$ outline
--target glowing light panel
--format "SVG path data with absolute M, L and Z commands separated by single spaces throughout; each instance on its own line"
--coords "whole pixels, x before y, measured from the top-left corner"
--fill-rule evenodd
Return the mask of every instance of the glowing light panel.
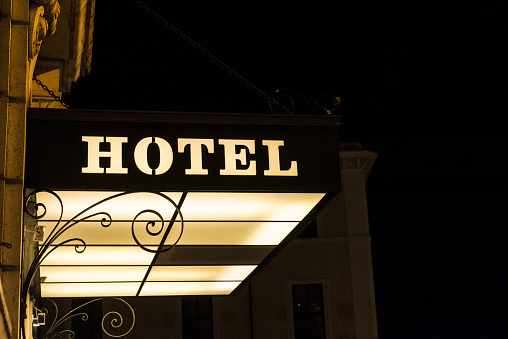
M 233 280 L 242 281 L 258 266 L 254 265 L 239 265 L 237 266 L 154 266 L 148 277 L 148 281 L 224 281 Z
M 61 282 L 113 282 L 117 281 L 130 282 L 141 282 L 149 266 L 42 266 L 40 270 L 40 275 L 46 283 Z
M 126 283 L 41 283 L 41 296 L 46 298 L 67 297 L 97 297 L 118 296 L 116 297 L 125 296 L 135 296 L 139 288 L 139 283 L 131 282 Z
M 180 295 L 228 295 L 242 282 L 240 281 L 233 282 L 228 281 L 224 282 L 146 282 L 140 295 L 141 296 Z
M 252 273 L 265 257 L 256 254 L 255 246 L 277 246 L 324 197 L 325 193 L 258 193 L 190 192 L 185 195 L 180 192 L 163 193 L 164 195 L 149 193 L 131 193 L 124 195 L 119 192 L 71 191 L 54 192 L 61 198 L 64 207 L 62 221 L 57 224 L 61 211 L 58 199 L 48 193 L 42 192 L 37 194 L 37 203 L 45 205 L 46 215 L 37 222 L 45 227 L 44 241 L 55 230 L 71 220 L 85 219 L 65 231 L 64 238 L 54 244 L 73 238 L 84 239 L 86 248 L 77 240 L 57 248 L 45 259 L 40 268 L 42 278 L 41 293 L 43 297 L 78 297 L 123 296 L 188 295 L 228 295 Z M 184 220 L 183 234 L 181 218 L 177 217 L 163 245 L 172 245 L 180 238 L 176 246 L 200 246 L 200 254 L 187 259 L 191 264 L 171 264 L 172 253 L 166 254 L 162 262 L 157 261 L 157 255 L 146 251 L 137 245 L 135 239 L 149 250 L 156 250 L 160 244 L 176 209 L 165 197 L 169 197 L 177 204 L 183 199 L 181 210 Z M 243 264 L 234 257 L 227 263 L 213 264 L 213 258 L 221 258 L 221 248 L 231 250 L 232 246 L 244 248 L 240 257 L 250 265 Z M 207 248 L 214 249 L 214 255 L 207 255 Z M 249 248 L 253 248 L 251 258 L 257 259 L 249 259 Z M 91 207 L 102 199 L 106 201 Z M 159 215 L 163 218 L 162 223 L 158 219 Z M 137 216 L 136 223 L 131 222 Z
M 153 253 L 147 252 L 136 246 L 87 246 L 85 250 L 81 253 L 76 253 L 74 246 L 63 246 L 58 248 L 45 259 L 42 265 L 128 265 L 149 265 L 155 255 Z
M 182 208 L 182 212 L 186 219 L 191 220 L 221 220 L 284 221 L 301 221 L 308 213 L 321 199 L 325 195 L 322 193 L 226 193 L 204 192 L 190 192 L 187 197 L 185 203 Z

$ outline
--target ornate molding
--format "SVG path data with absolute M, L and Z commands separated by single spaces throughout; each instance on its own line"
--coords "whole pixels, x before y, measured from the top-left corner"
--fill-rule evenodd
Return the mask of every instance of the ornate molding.
M 47 21 L 44 17 L 44 7 L 40 6 L 30 5 L 30 15 L 29 38 L 29 59 L 34 59 L 38 54 L 43 40 L 47 33 L 48 29 L 48 25 Z
M 377 153 L 371 151 L 363 150 L 345 150 L 340 152 L 340 164 L 341 170 L 361 170 L 365 172 L 365 178 L 367 178 L 377 157 Z
M 57 22 L 60 12 L 60 5 L 58 0 L 31 0 L 31 3 L 35 4 L 35 5 L 44 7 L 44 17 L 47 21 L 48 27 L 48 35 L 52 35 L 55 31 Z
M 31 0 L 30 7 L 29 43 L 29 59 L 35 59 L 39 52 L 42 42 L 45 37 L 51 35 L 55 32 L 57 22 L 60 12 L 60 3 L 56 0 Z

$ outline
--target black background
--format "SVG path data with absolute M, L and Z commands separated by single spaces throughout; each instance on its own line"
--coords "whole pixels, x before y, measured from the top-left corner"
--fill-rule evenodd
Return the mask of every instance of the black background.
M 312 103 L 319 94 L 326 92 L 342 97 L 341 141 L 357 141 L 379 154 L 367 184 L 379 334 L 380 338 L 500 338 L 508 336 L 506 258 L 505 213 L 508 191 L 507 130 L 504 122 L 507 111 L 507 6 L 502 2 L 458 1 L 341 1 L 321 0 L 259 1 L 147 1 L 157 12 L 269 95 L 279 88 L 292 88 Z M 69 102 L 74 107 L 125 109 L 239 112 L 267 113 L 269 109 L 265 101 L 178 38 L 128 1 L 98 1 L 96 11 L 92 73 L 75 84 Z M 295 113 L 309 112 L 301 100 L 296 100 Z

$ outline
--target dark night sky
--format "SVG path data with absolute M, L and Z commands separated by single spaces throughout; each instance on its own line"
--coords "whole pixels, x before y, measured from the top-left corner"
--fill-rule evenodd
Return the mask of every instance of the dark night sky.
M 508 132 L 502 118 L 508 113 L 508 30 L 506 21 L 507 5 L 468 1 L 334 1 L 330 0 L 256 1 L 145 1 L 149 6 L 240 74 L 269 94 L 280 88 L 292 88 L 312 102 L 321 94 L 327 92 L 342 97 L 342 141 L 358 141 L 379 155 L 367 184 L 380 338 L 508 338 L 508 294 L 505 262 L 507 241 L 503 232 L 507 225 L 504 213 L 508 199 Z M 75 108 L 90 108 L 270 113 L 266 102 L 148 16 L 130 1 L 97 1 L 92 73 L 75 84 L 69 102 Z M 304 113 L 306 109 L 297 102 L 295 112 Z

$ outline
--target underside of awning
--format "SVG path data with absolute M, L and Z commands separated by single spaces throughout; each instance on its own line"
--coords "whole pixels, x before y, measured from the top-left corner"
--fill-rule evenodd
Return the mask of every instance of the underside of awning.
M 43 191 L 35 191 L 31 198 L 38 206 L 38 213 L 45 211 L 45 215 L 38 220 L 38 226 L 44 228 L 44 242 L 40 243 L 41 251 L 46 246 L 49 253 L 40 266 L 41 292 L 43 297 L 144 296 L 165 295 L 227 295 L 234 291 L 273 251 L 299 224 L 324 197 L 325 193 L 242 193 L 220 192 L 163 192 Z

